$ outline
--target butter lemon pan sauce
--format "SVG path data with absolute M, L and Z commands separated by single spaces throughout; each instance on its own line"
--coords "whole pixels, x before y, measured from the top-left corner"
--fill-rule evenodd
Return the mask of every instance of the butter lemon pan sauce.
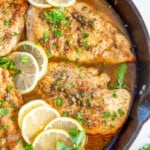
M 59 8 L 45 9 L 34 8 L 33 6 L 29 6 L 27 13 L 26 24 L 26 31 L 24 40 L 30 40 L 40 44 L 44 47 L 49 59 L 49 63 L 47 72 L 43 78 L 39 82 L 35 89 L 30 93 L 23 96 L 24 102 L 41 98 L 48 102 L 51 106 L 58 110 L 61 115 L 76 119 L 85 129 L 87 133 L 87 142 L 84 149 L 91 150 L 89 149 L 99 150 L 104 149 L 122 126 L 125 120 L 132 102 L 132 96 L 134 92 L 135 76 L 135 70 L 134 55 L 130 52 L 131 48 L 130 41 L 120 19 L 111 7 L 104 0 L 80 1 L 78 0 L 74 5 L 69 8 L 65 8 L 69 12 L 62 25 L 55 26 L 55 23 L 47 23 L 49 20 L 47 15 L 51 13 L 51 10 L 60 10 Z M 111 34 L 117 34 L 115 29 L 117 29 L 122 41 L 122 46 L 112 45 L 109 43 L 107 49 L 107 42 L 103 41 L 98 41 L 99 36 L 94 31 L 94 21 L 90 14 L 92 14 L 88 10 L 93 11 L 92 15 L 95 14 L 96 18 L 99 14 L 103 20 L 104 17 L 106 22 L 108 22 L 113 26 L 113 33 L 110 33 L 111 38 L 116 38 L 114 41 L 118 42 L 117 37 L 111 36 Z M 105 47 L 106 43 L 106 50 L 102 53 L 110 53 L 109 57 L 102 57 L 96 54 L 98 52 L 90 54 L 93 49 L 97 52 L 97 48 Z M 103 39 L 109 40 L 109 34 L 112 30 L 108 27 L 104 28 L 106 30 L 106 36 L 104 30 L 100 33 Z M 112 53 L 110 52 L 118 48 L 125 50 L 124 53 Z M 37 18 L 39 22 L 36 24 Z M 75 29 L 74 25 L 78 25 Z M 89 18 L 84 16 L 88 16 L 89 12 Z M 80 25 L 76 24 L 77 21 Z M 63 38 L 65 34 L 66 38 Z

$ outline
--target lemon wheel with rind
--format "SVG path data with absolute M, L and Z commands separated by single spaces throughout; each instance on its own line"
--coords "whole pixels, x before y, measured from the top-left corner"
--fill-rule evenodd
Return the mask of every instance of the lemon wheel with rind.
M 29 3 L 34 6 L 40 8 L 50 8 L 52 6 L 45 0 L 28 0 Z
M 51 106 L 47 104 L 44 100 L 39 99 L 37 100 L 33 100 L 29 102 L 22 106 L 20 110 L 19 109 L 18 118 L 18 124 L 21 129 L 23 119 L 30 111 L 36 108 L 41 106 L 50 107 L 51 109 Z
M 47 0 L 48 3 L 53 6 L 58 7 L 68 7 L 72 5 L 77 1 L 75 0 Z
M 57 142 L 61 142 L 60 141 L 64 143 L 67 146 L 72 148 L 73 147 L 73 143 L 71 138 L 66 131 L 58 129 L 48 129 L 50 130 L 46 130 L 40 133 L 35 139 L 33 143 L 33 146 L 35 150 L 55 150 L 56 148 L 56 146 Z
M 17 69 L 21 71 L 17 76 L 13 78 L 14 83 L 16 87 L 20 92 L 21 94 L 25 94 L 31 92 L 35 87 L 39 79 L 38 77 L 39 75 L 39 67 L 37 62 L 35 58 L 30 54 L 26 52 L 14 52 L 12 53 L 7 57 L 14 62 Z
M 23 119 L 21 129 L 22 135 L 25 141 L 29 144 L 31 144 L 36 136 L 41 132 L 42 132 L 44 128 L 49 122 L 58 117 L 60 117 L 59 113 L 55 110 L 55 109 L 43 106 L 39 106 L 41 107 L 38 107 L 30 111 Z
M 47 125 L 44 129 L 44 130 L 53 129 L 58 129 L 65 130 L 67 133 L 69 130 L 73 130 L 76 129 L 80 131 L 84 131 L 83 127 L 74 119 L 67 117 L 58 117 L 60 118 L 56 118 L 53 120 L 48 124 Z M 83 146 L 85 145 L 86 141 L 86 136 L 85 136 L 81 144 Z
M 23 41 L 19 43 L 18 44 L 15 49 L 15 50 L 23 52 L 27 52 L 33 55 L 37 62 L 39 66 L 39 74 L 38 78 L 41 79 L 45 74 L 47 70 L 48 66 L 48 58 L 46 53 L 42 46 L 31 41 Z

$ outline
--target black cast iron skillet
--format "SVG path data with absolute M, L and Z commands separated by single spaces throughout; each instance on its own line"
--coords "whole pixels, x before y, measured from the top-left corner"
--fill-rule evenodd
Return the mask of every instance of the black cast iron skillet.
M 108 1 L 114 8 L 126 26 L 129 34 L 132 41 L 136 56 L 137 60 L 137 77 L 136 90 L 133 104 L 131 110 L 130 114 L 126 123 L 120 132 L 113 140 L 110 145 L 105 149 L 110 150 L 128 150 L 135 138 L 137 136 L 142 125 L 150 116 L 150 39 L 144 23 L 137 9 L 131 0 L 108 0 Z

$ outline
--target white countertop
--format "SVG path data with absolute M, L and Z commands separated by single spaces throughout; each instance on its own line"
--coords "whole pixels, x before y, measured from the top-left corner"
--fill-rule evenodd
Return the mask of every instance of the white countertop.
M 132 0 L 135 4 L 139 10 L 140 14 L 141 12 L 141 16 L 142 16 L 145 23 L 149 32 L 150 35 L 150 0 Z

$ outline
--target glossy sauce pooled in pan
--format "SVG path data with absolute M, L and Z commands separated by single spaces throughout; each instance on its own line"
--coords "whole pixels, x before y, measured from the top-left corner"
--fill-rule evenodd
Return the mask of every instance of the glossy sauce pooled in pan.
M 62 72 L 65 71 L 65 77 L 70 83 L 69 76 L 75 83 L 79 84 L 76 78 L 77 71 L 75 66 L 83 66 L 82 74 L 88 71 L 89 72 L 88 77 L 84 77 L 80 76 L 78 80 L 85 83 L 86 81 L 87 91 L 83 92 L 83 88 L 76 87 L 77 91 L 80 92 L 82 98 L 84 99 L 85 95 L 89 92 L 94 92 L 88 87 L 91 82 L 91 87 L 97 89 L 98 87 L 106 89 L 100 93 L 103 97 L 107 91 L 108 93 L 113 91 L 113 97 L 117 99 L 118 98 L 116 94 L 120 90 L 115 85 L 118 84 L 117 73 L 119 67 L 121 71 L 127 64 L 127 71 L 125 75 L 124 87 L 118 87 L 120 88 L 124 88 L 130 93 L 131 97 L 129 100 L 130 105 L 126 105 L 128 106 L 127 111 L 132 103 L 132 95 L 134 94 L 135 76 L 135 65 L 134 61 L 127 61 L 131 63 L 107 63 L 105 61 L 97 63 L 86 61 L 81 61 L 73 63 L 69 61 L 65 62 L 64 58 L 54 58 L 49 59 L 49 67 L 47 73 L 39 82 L 36 89 L 31 93 L 23 96 L 24 100 L 31 100 L 37 98 L 42 98 L 46 100 L 62 114 L 63 114 L 65 108 L 66 110 L 68 105 L 67 101 L 65 107 L 59 109 L 50 99 L 55 98 L 55 94 L 63 96 L 63 98 L 67 100 L 67 98 L 73 99 L 72 90 L 65 89 L 69 95 L 66 96 L 66 91 L 64 92 L 64 87 L 56 90 L 57 89 L 51 88 L 55 86 L 48 77 L 51 75 L 51 79 L 55 81 L 57 77 L 54 75 L 58 75 Z M 104 148 L 112 139 L 116 133 L 110 132 L 112 134 L 107 134 L 107 127 L 105 132 L 100 132 L 100 127 L 97 131 L 89 125 L 89 129 L 87 129 L 87 143 L 85 149 L 89 150 L 93 149 L 94 150 L 99 150 Z M 87 0 L 77 1 L 80 2 L 85 2 L 96 10 L 96 13 L 103 12 L 107 16 L 111 17 L 111 22 L 113 26 L 118 28 L 119 32 L 122 32 L 128 39 L 128 35 L 119 17 L 110 6 L 105 1 L 101 0 L 93 0 L 89 1 Z M 102 84 L 103 82 L 100 77 L 102 73 L 107 74 L 110 79 L 107 82 L 104 88 Z M 89 115 L 84 112 L 94 108 L 90 106 L 84 108 L 84 102 L 81 107 L 83 115 L 85 113 L 86 118 Z M 96 120 L 95 123 L 99 121 L 99 118 L 93 119 L 90 113 L 90 118 L 94 123 L 94 119 Z M 120 116 L 124 114 L 124 111 L 118 109 L 120 114 L 119 118 Z M 109 117 L 110 113 L 105 111 L 105 117 Z M 116 127 L 110 124 L 110 130 L 114 131 L 111 129 Z M 69 105 L 69 109 L 73 109 L 74 106 Z M 114 102 L 114 107 L 116 106 L 115 101 L 112 101 L 112 107 Z M 40 40 L 39 38 L 39 42 L 44 46 L 46 46 Z M 69 114 L 72 118 L 75 112 Z M 86 124 L 83 123 L 83 127 L 87 128 Z M 66 68 L 69 68 L 70 73 L 68 73 Z M 86 68 L 92 68 L 91 72 Z M 27 35 L 30 41 L 31 36 Z M 106 104 L 109 100 L 106 97 Z M 87 104 L 90 105 L 90 101 L 84 101 L 89 103 Z M 102 81 L 101 83 L 97 83 L 96 81 Z M 94 74 L 95 70 L 99 72 Z M 94 75 L 95 81 L 92 81 Z M 97 91 L 96 96 L 99 95 Z M 95 101 L 93 94 L 93 101 Z M 77 108 L 77 113 L 79 107 L 75 107 Z M 72 57 L 71 60 L 75 60 Z M 125 117 L 126 119 L 127 114 L 127 112 Z M 75 15 L 73 17 L 77 18 Z M 115 62 L 115 60 L 110 61 Z M 102 111 L 103 113 L 103 109 L 101 107 Z M 49 69 L 50 67 L 53 69 Z M 59 79 L 60 81 L 63 79 Z M 105 95 L 103 98 L 105 99 Z M 70 74 L 73 73 L 73 75 Z M 107 124 L 107 122 L 104 123 Z M 28 26 L 27 29 L 28 31 Z M 103 126 L 102 129 L 103 131 Z

